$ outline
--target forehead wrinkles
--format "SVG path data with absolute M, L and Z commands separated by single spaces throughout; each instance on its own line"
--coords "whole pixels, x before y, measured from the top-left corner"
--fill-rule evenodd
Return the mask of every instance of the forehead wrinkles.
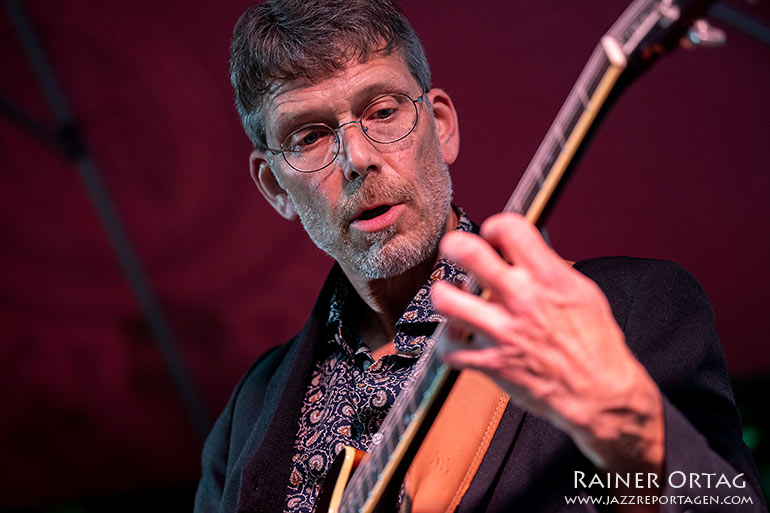
M 270 86 L 264 104 L 265 119 L 274 122 L 280 121 L 284 115 L 291 117 L 295 113 L 300 115 L 307 109 L 286 107 L 293 104 L 308 105 L 308 109 L 322 108 L 330 110 L 347 108 L 352 103 L 371 100 L 367 97 L 377 93 L 400 92 L 416 95 L 420 95 L 419 85 L 399 53 L 395 53 L 387 56 L 377 57 L 362 63 L 354 61 L 338 72 L 312 81 L 297 79 L 285 82 L 277 81 Z M 331 103 L 337 101 L 341 102 L 336 107 Z
M 273 126 L 280 121 L 282 113 L 281 106 L 297 101 L 285 96 L 287 92 L 302 87 L 300 84 L 292 88 L 288 83 L 280 82 L 274 82 L 265 98 L 264 105 L 264 118 L 266 122 L 266 132 L 269 132 L 269 127 Z

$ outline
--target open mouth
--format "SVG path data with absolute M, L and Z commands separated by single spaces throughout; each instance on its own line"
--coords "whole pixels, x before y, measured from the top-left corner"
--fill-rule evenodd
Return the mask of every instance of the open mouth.
M 381 205 L 374 208 L 366 210 L 359 215 L 357 219 L 360 220 L 367 220 L 372 219 L 381 215 L 385 213 L 391 209 L 392 205 Z
M 351 224 L 354 230 L 361 232 L 366 232 L 371 233 L 380 231 L 388 228 L 398 221 L 406 208 L 403 203 L 394 203 L 374 206 L 363 211 L 355 218 Z
M 392 226 L 400 219 L 406 207 L 401 203 L 393 204 L 381 204 L 365 210 L 360 213 L 353 221 L 351 225 L 353 229 L 359 232 L 363 232 L 372 233 L 387 229 Z

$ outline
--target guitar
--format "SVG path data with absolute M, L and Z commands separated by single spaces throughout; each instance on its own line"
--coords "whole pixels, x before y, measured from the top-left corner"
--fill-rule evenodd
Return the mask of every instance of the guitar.
M 673 49 L 698 16 L 704 12 L 713 0 L 635 0 L 600 40 L 502 212 L 515 212 L 523 215 L 534 224 L 541 224 L 603 115 L 624 88 L 660 56 Z M 399 397 L 374 438 L 374 446 L 368 455 L 349 447 L 340 453 L 328 474 L 335 482 L 327 482 L 317 504 L 317 510 L 332 513 L 368 513 L 392 507 L 392 498 L 396 495 L 408 468 L 459 373 L 443 364 L 435 351 L 427 351 L 420 360 L 407 389 Z M 691 36 L 691 43 L 705 40 L 704 26 L 699 22 L 699 35 Z M 437 340 L 446 326 L 441 322 L 432 336 Z

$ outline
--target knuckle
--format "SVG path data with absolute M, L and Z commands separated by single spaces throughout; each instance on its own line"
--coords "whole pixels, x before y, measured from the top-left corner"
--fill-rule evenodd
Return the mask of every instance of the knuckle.
M 484 222 L 481 227 L 481 233 L 483 237 L 501 235 L 506 234 L 515 235 L 519 233 L 523 230 L 531 229 L 531 225 L 521 216 L 511 212 L 494 214 Z
M 449 254 L 456 259 L 461 260 L 465 260 L 470 258 L 474 258 L 478 250 L 477 236 L 463 232 L 450 232 L 443 237 L 441 249 L 445 253 Z
M 459 262 L 472 267 L 479 267 L 483 260 L 482 248 L 478 245 L 476 240 L 470 239 L 465 243 L 461 244 L 455 249 L 454 253 Z M 483 269 L 475 269 L 476 271 L 483 270 Z

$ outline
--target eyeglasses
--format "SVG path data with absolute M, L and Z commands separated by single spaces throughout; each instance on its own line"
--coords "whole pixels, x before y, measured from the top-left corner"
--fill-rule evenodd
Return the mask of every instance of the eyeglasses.
M 383 144 L 393 143 L 405 138 L 414 130 L 418 120 L 418 109 L 416 104 L 423 99 L 422 95 L 414 100 L 406 94 L 394 93 L 377 97 L 365 107 L 359 119 L 346 122 L 340 125 L 335 129 L 324 123 L 316 123 L 304 125 L 292 132 L 282 141 L 281 150 L 267 149 L 273 155 L 282 155 L 287 164 L 299 172 L 308 173 L 318 171 L 330 165 L 340 152 L 342 128 L 351 124 L 359 124 L 365 137 L 374 143 Z

